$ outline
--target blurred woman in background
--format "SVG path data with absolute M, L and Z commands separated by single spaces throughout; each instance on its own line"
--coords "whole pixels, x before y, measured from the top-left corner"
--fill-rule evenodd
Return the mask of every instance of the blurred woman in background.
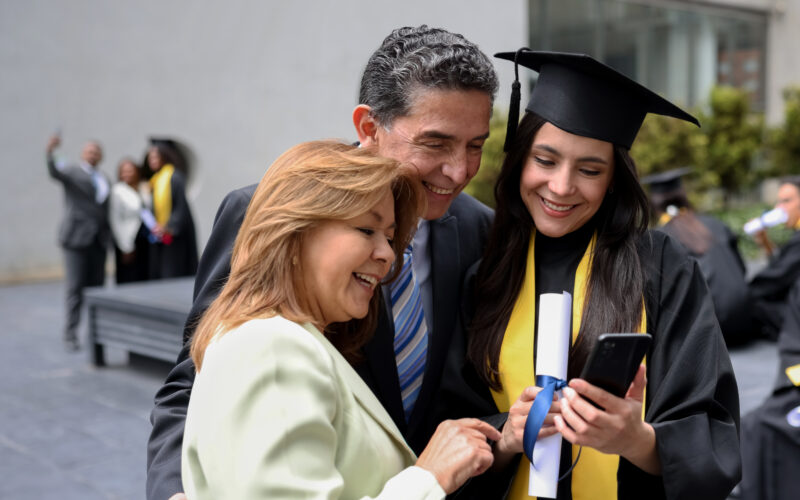
M 679 241 L 697 261 L 711 293 L 716 315 L 727 344 L 732 345 L 753 338 L 756 334 L 751 319 L 749 297 L 745 277 L 746 269 L 738 247 L 738 238 L 726 225 L 711 216 L 698 214 L 692 209 L 680 178 L 689 172 L 689 168 L 682 168 L 651 175 L 642 179 L 642 184 L 650 186 L 650 200 L 656 227 Z
M 118 180 L 111 188 L 109 204 L 109 222 L 113 235 L 115 246 L 116 280 L 117 284 L 144 280 L 148 279 L 148 230 L 142 225 L 141 212 L 145 205 L 145 200 L 150 198 L 148 184 L 141 182 L 141 171 L 131 158 L 125 158 L 119 162 L 118 171 Z
M 146 157 L 147 165 L 152 175 L 149 180 L 152 193 L 152 211 L 155 217 L 155 225 L 150 228 L 151 235 L 149 273 L 151 280 L 193 275 L 197 270 L 198 256 L 194 223 L 186 196 L 186 178 L 184 172 L 175 167 L 176 151 L 167 141 L 154 139 Z

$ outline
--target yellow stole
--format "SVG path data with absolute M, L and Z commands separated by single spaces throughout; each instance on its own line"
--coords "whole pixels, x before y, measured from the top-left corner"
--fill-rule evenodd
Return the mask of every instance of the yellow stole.
M 169 220 L 172 210 L 171 185 L 171 179 L 174 172 L 174 167 L 171 163 L 162 166 L 160 170 L 154 174 L 150 180 L 150 184 L 152 189 L 154 214 L 158 224 L 164 227 Z
M 505 331 L 499 359 L 499 369 L 503 392 L 492 391 L 493 398 L 500 412 L 507 412 L 524 388 L 535 384 L 533 331 L 535 333 L 536 310 L 534 231 L 531 235 L 527 256 L 526 275 Z M 604 454 L 592 448 L 585 447 L 571 475 L 572 498 L 576 500 L 591 499 L 617 499 L 617 473 L 620 456 Z M 596 240 L 596 233 L 592 238 L 576 270 L 573 294 L 572 321 L 572 343 L 576 340 L 579 332 L 593 253 Z M 511 488 L 509 499 L 529 500 L 528 491 L 530 462 L 523 455 Z M 646 313 L 643 305 L 639 332 L 646 332 Z M 572 456 L 577 456 L 579 446 L 573 445 Z

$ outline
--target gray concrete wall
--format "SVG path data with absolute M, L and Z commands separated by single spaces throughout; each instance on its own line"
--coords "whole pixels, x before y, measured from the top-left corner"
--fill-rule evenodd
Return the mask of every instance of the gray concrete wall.
M 127 154 L 141 160 L 149 134 L 171 135 L 191 144 L 198 159 L 188 188 L 201 248 L 208 236 L 217 206 L 229 190 L 258 181 L 272 160 L 291 145 L 306 140 L 322 138 L 355 139 L 349 115 L 356 101 L 359 76 L 369 55 L 393 27 L 426 23 L 462 33 L 489 54 L 527 44 L 527 1 L 505 1 L 502 9 L 486 0 L 339 1 L 169 1 L 107 2 L 100 0 L 73 0 L 69 2 L 0 0 L 0 148 L 4 153 L 0 208 L 3 235 L 0 239 L 0 282 L 60 275 L 61 257 L 55 239 L 62 206 L 62 188 L 47 177 L 43 148 L 48 137 L 57 127 L 62 129 L 63 144 L 58 154 L 74 160 L 85 140 L 96 137 L 106 149 L 102 169 L 114 178 L 118 160 Z M 510 64 L 497 64 L 503 88 L 497 103 L 504 109 L 513 72 Z

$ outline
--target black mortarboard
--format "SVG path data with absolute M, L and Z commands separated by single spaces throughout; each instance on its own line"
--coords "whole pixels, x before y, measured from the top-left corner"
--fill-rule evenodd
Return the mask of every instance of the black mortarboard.
M 675 117 L 699 125 L 697 119 L 645 87 L 589 56 L 582 54 L 536 51 L 521 49 L 516 52 L 505 52 L 494 54 L 498 58 L 514 61 L 516 80 L 512 89 L 512 98 L 506 142 L 506 151 L 516 133 L 519 101 L 517 65 L 521 65 L 539 72 L 538 81 L 532 92 L 526 110 L 535 113 L 561 129 L 574 134 L 606 141 L 629 149 L 632 144 L 647 113 L 655 113 Z
M 660 193 L 669 193 L 681 189 L 682 185 L 681 178 L 693 170 L 689 167 L 681 167 L 683 168 L 674 169 L 646 176 L 639 181 L 644 185 L 649 185 L 651 194 Z

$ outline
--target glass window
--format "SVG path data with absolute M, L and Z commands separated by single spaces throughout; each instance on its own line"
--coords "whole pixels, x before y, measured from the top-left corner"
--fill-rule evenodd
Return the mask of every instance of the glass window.
M 706 100 L 712 86 L 716 84 L 731 85 L 749 91 L 753 109 L 764 110 L 764 76 L 767 20 L 765 15 L 720 7 L 666 4 L 662 6 L 630 0 L 529 0 L 530 36 L 531 47 L 536 49 L 587 53 L 672 100 L 686 106 L 694 106 Z

